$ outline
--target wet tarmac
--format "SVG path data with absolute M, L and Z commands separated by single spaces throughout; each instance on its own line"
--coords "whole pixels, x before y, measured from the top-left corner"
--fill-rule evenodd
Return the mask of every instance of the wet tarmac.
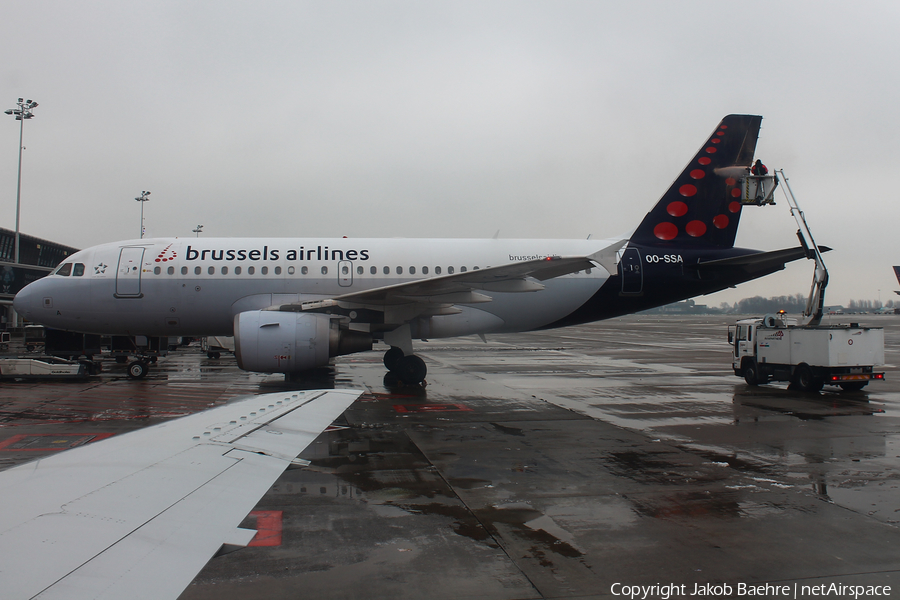
M 804 598 L 802 585 L 900 586 L 900 368 L 900 316 L 846 316 L 841 319 L 886 327 L 886 380 L 849 394 L 829 387 L 817 394 L 794 392 L 781 383 L 751 389 L 731 372 L 726 330 L 734 318 L 632 316 L 587 326 L 538 333 L 428 342 L 416 347 L 430 368 L 427 388 L 396 387 L 386 381 L 380 351 L 343 357 L 300 384 L 286 384 L 281 377 L 240 372 L 231 356 L 213 361 L 191 346 L 164 358 L 144 381 L 127 380 L 123 367 L 107 361 L 107 372 L 86 382 L 0 383 L 0 468 L 254 393 L 301 387 L 364 387 L 369 391 L 302 455 L 311 466 L 288 470 L 262 499 L 243 525 L 262 530 L 253 546 L 213 559 L 180 598 L 186 600 L 414 598 L 495 599 L 616 597 L 626 586 L 683 585 L 681 597 L 690 596 L 695 584 L 728 584 L 717 596 L 738 596 L 738 584 L 786 584 Z

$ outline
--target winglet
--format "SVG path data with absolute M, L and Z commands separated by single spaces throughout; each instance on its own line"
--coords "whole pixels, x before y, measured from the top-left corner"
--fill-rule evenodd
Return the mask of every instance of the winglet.
M 589 255 L 589 258 L 597 263 L 607 270 L 611 275 L 617 272 L 617 252 L 628 243 L 629 239 L 622 239 L 608 246 L 593 254 Z

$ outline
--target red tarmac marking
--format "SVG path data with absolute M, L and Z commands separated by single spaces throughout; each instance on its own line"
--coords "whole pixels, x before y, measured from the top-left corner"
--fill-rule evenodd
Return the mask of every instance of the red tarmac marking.
M 283 511 L 252 511 L 248 516 L 256 518 L 256 525 L 257 533 L 247 547 L 280 546 L 282 542 L 282 529 Z

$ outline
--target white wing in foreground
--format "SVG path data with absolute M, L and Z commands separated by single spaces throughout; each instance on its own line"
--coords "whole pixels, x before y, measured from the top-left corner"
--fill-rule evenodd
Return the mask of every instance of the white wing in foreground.
M 91 444 L 0 472 L 0 593 L 4 598 L 153 599 L 176 598 L 223 544 L 247 545 L 256 532 L 237 527 L 291 462 L 361 394 L 362 390 L 316 390 L 265 394 Z

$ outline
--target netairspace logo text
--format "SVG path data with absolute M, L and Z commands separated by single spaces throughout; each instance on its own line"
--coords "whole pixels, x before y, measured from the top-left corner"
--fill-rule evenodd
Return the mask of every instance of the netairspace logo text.
M 785 584 L 754 584 L 738 583 L 733 585 L 725 583 L 721 584 L 692 584 L 692 588 L 687 584 L 629 585 L 615 582 L 609 590 L 613 596 L 627 597 L 631 600 L 665 600 L 682 597 L 716 597 L 729 596 L 763 598 L 791 598 L 795 600 L 825 597 L 861 599 L 861 598 L 889 597 L 892 590 L 891 586 L 872 585 L 847 585 L 838 583 L 811 585 L 795 583 L 791 585 Z

